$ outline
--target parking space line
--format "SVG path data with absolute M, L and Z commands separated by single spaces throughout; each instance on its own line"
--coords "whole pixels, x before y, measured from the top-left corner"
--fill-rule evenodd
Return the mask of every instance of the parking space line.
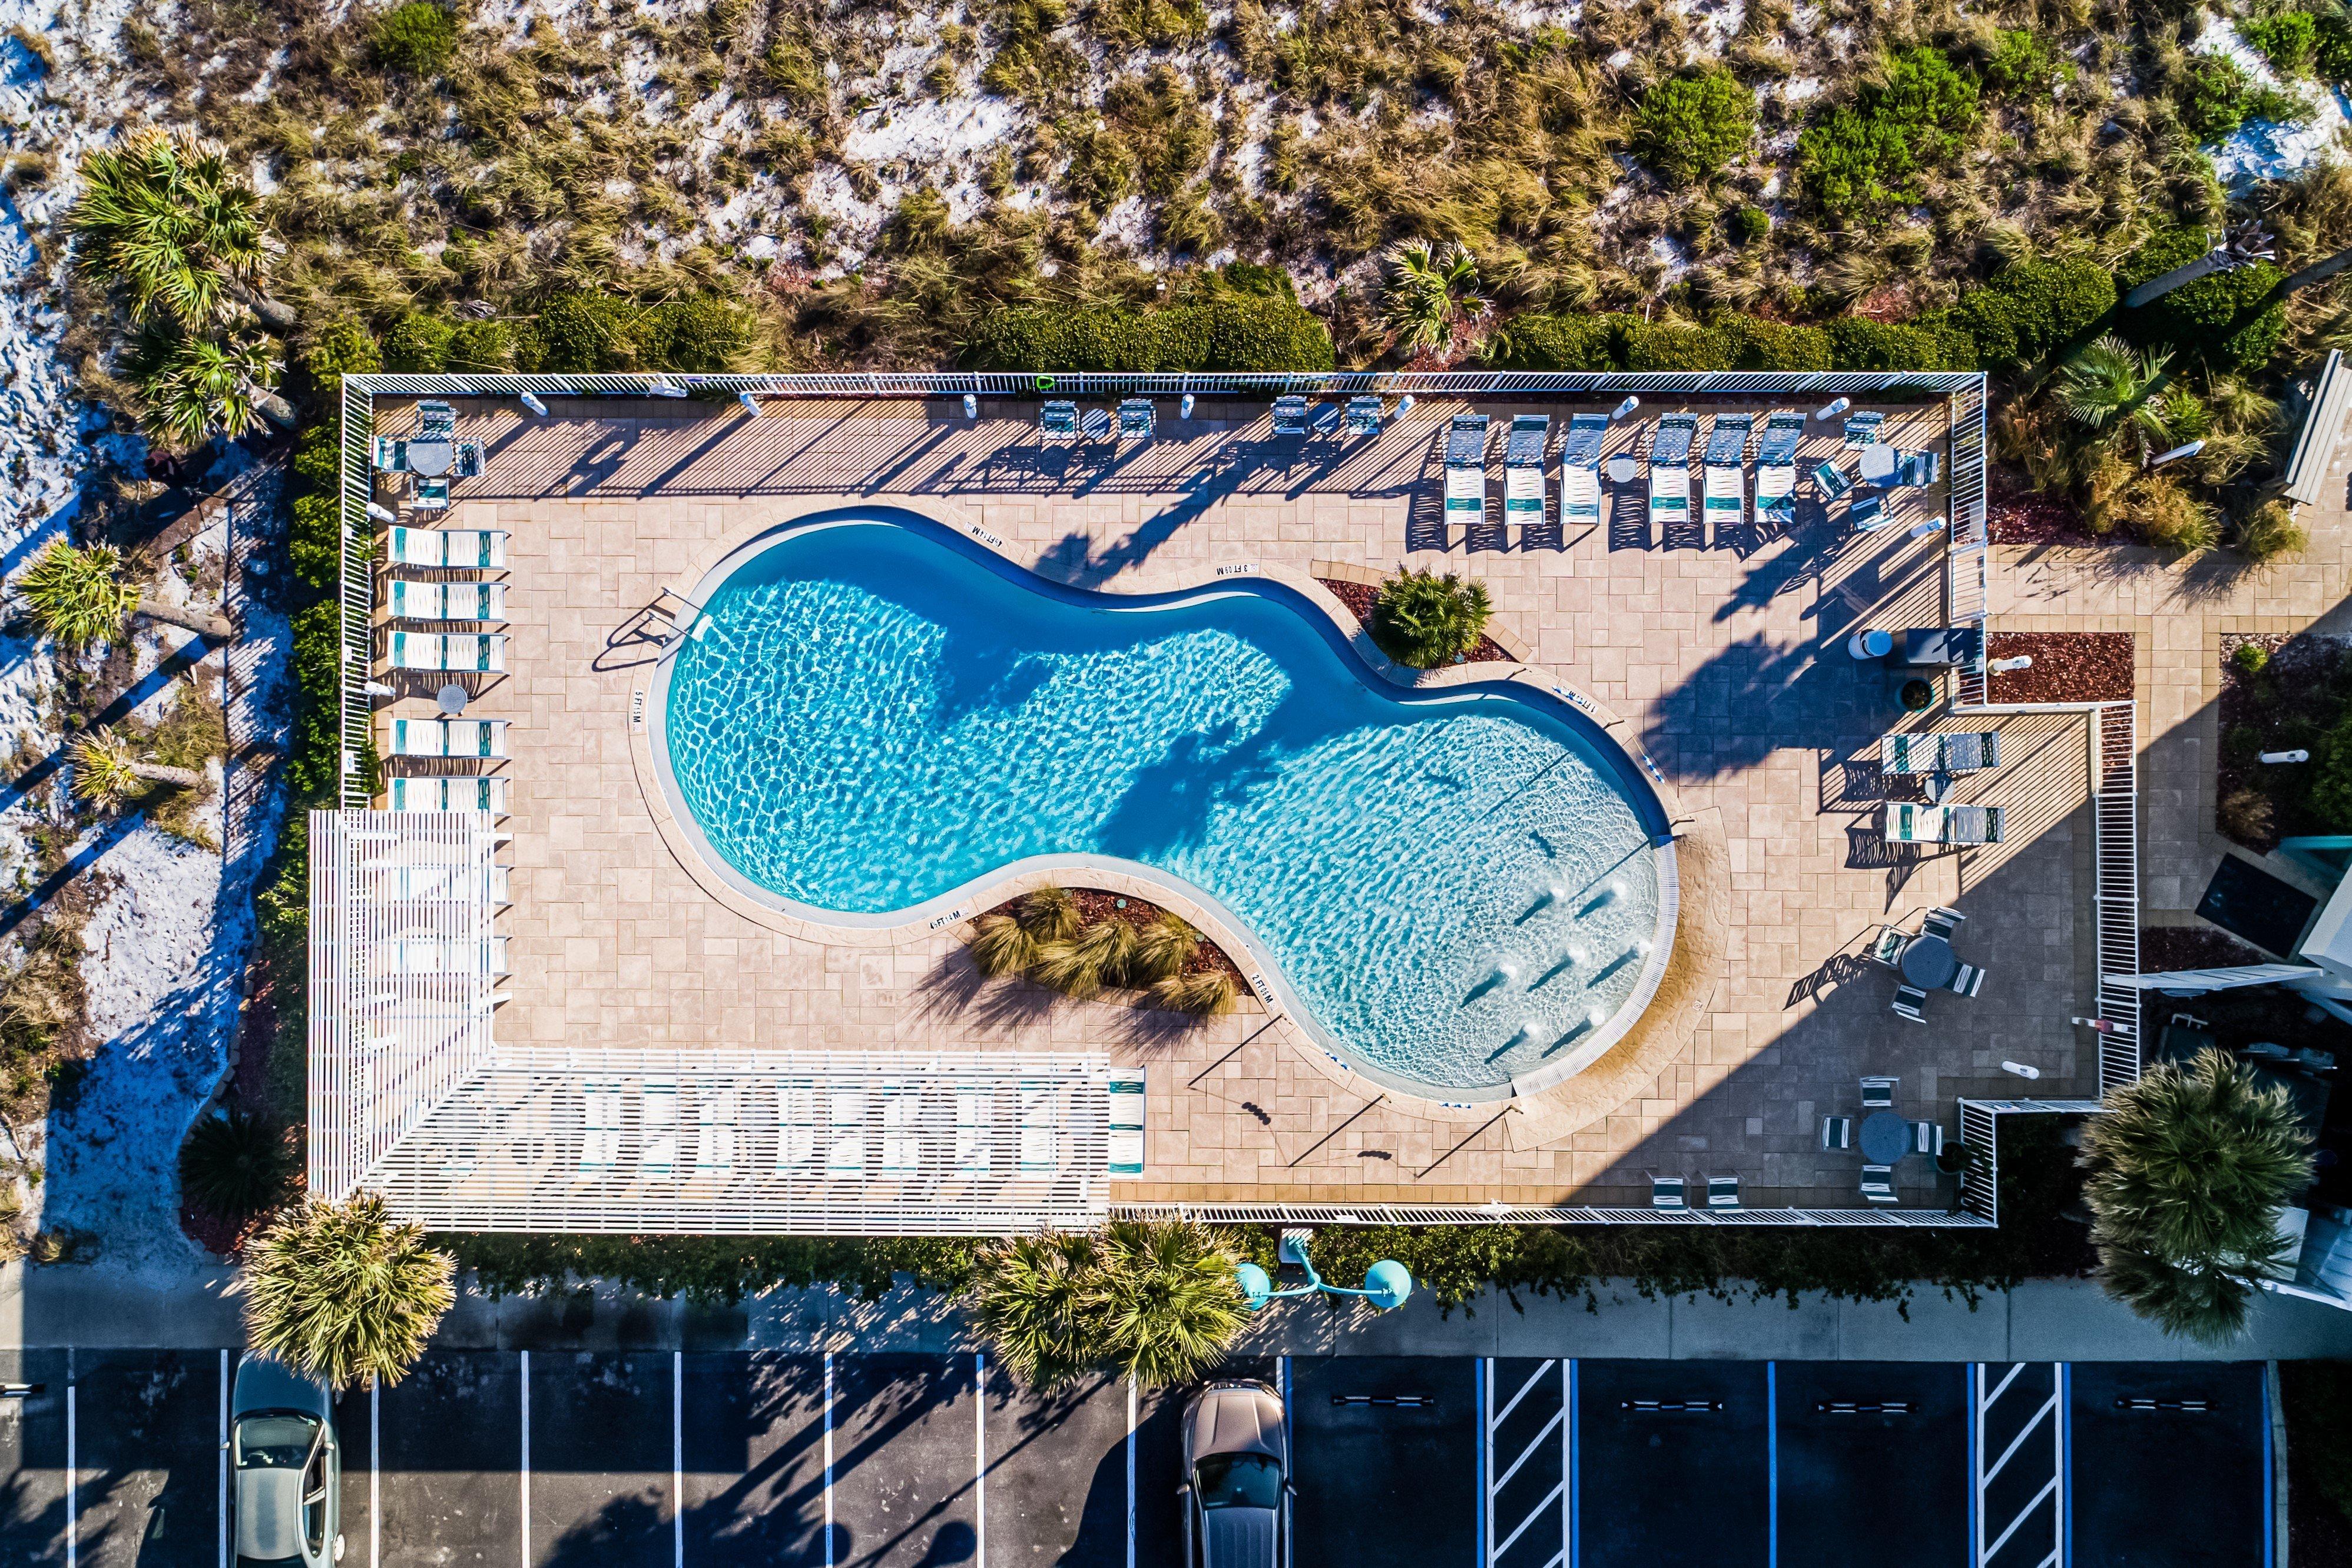
M 1474 1564 L 1486 1568 L 1498 1553 L 1486 1550 L 1493 1536 L 1493 1435 L 1496 1420 L 1492 1408 L 1493 1358 L 1475 1359 L 1472 1364 L 1474 1405 L 1480 1422 L 1480 1437 L 1475 1450 L 1479 1503 L 1474 1526 Z
M 1562 1469 L 1565 1490 L 1562 1500 L 1562 1542 L 1560 1559 L 1566 1568 L 1574 1568 L 1577 1554 L 1576 1535 L 1578 1496 L 1577 1463 L 1576 1362 L 1572 1359 L 1561 1359 L 1563 1427 Z
M 530 1506 L 530 1351 L 520 1352 L 520 1458 L 519 1469 L 520 1494 L 520 1558 L 522 1568 L 530 1568 L 532 1559 Z
M 68 1380 L 66 1390 L 66 1453 L 65 1479 L 67 1568 L 78 1568 L 78 1541 L 79 1526 L 77 1463 L 78 1458 L 78 1425 L 77 1391 L 72 1377 L 71 1350 L 68 1354 Z
M 369 1418 L 370 1443 L 369 1508 L 369 1541 L 370 1568 L 381 1568 L 381 1535 L 380 1472 L 381 1427 L 380 1413 L 382 1383 L 372 1379 L 370 1385 Z
M 683 1385 L 682 1351 L 673 1351 L 673 1526 L 674 1561 L 677 1568 L 683 1568 L 685 1560 L 684 1539 L 682 1423 Z
M 1982 1387 L 1982 1364 L 1963 1366 L 1963 1407 L 1965 1417 L 1963 1453 L 1969 1465 L 1969 1482 L 1975 1504 L 1969 1511 L 1969 1563 L 1971 1568 L 1977 1568 L 1982 1560 L 1980 1553 L 1983 1507 L 1981 1491 L 1975 1489 L 1975 1476 L 1981 1464 L 1981 1424 L 1978 1402 Z
M 1767 1403 L 1766 1420 L 1768 1459 L 1768 1520 L 1767 1557 L 1768 1568 L 1778 1568 L 1779 1519 L 1780 1503 L 1777 1429 L 1777 1362 L 1767 1362 Z
M 228 1568 L 229 1412 L 231 1374 L 228 1349 L 223 1348 L 219 1354 L 220 1379 L 218 1474 L 216 1514 L 217 1561 L 220 1568 Z
M 1126 1534 L 1126 1568 L 1137 1568 L 1137 1446 L 1139 1385 L 1131 1375 L 1127 1384 L 1126 1399 L 1127 1431 L 1125 1451 L 1127 1499 Z
M 976 1568 L 986 1568 L 987 1553 L 986 1480 L 987 1468 L 985 1431 L 986 1382 L 984 1353 L 975 1352 L 973 1356 L 975 1375 L 975 1500 L 977 1543 Z
M 2058 1474 L 2054 1480 L 2058 1490 L 2055 1504 L 2057 1519 L 2056 1539 L 2052 1557 L 2070 1568 L 2073 1561 L 2072 1514 L 2069 1507 L 2073 1464 L 2070 1425 L 2067 1416 L 2071 1390 L 2071 1364 L 2060 1363 L 2055 1369 L 2053 1398 L 2058 1406 L 2055 1423 L 2055 1438 L 2059 1460 Z
M 1283 1426 L 1284 1443 L 1283 1462 L 1284 1474 L 1286 1479 L 1295 1479 L 1296 1472 L 1293 1448 L 1294 1417 L 1293 1409 L 1291 1357 L 1286 1354 L 1278 1358 L 1279 1396 L 1284 1416 Z M 1295 1563 L 1293 1552 L 1293 1517 L 1296 1508 L 1285 1508 L 1284 1516 L 1283 1562 L 1286 1568 Z
M 835 1380 L 835 1353 L 829 1350 L 824 1354 L 823 1442 L 824 1544 L 824 1562 L 827 1568 L 835 1568 L 835 1447 L 834 1426 Z

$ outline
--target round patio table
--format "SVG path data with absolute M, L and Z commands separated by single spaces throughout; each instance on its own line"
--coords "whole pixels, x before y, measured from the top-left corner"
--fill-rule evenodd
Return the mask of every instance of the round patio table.
M 1899 1163 L 1911 1149 L 1911 1128 L 1899 1114 L 1890 1111 L 1874 1111 L 1864 1120 L 1859 1130 L 1859 1145 L 1865 1161 L 1874 1165 L 1892 1166 Z
M 455 461 L 455 444 L 452 441 L 436 439 L 424 441 L 411 440 L 406 450 L 411 473 L 426 477 L 442 477 L 451 474 Z
M 1630 483 L 1638 476 L 1639 466 L 1635 459 L 1629 455 L 1621 455 L 1609 458 L 1607 465 L 1608 476 L 1612 483 L 1621 484 Z
M 1896 465 L 1895 450 L 1891 444 L 1873 444 L 1860 448 L 1858 457 L 1859 476 L 1865 483 L 1884 483 L 1894 476 Z
M 1906 982 L 1923 989 L 1937 989 L 1948 986 L 1958 970 L 1958 960 L 1948 942 L 1943 937 L 1930 934 L 1924 934 L 1911 939 L 1906 946 L 1899 961 L 1900 972 Z

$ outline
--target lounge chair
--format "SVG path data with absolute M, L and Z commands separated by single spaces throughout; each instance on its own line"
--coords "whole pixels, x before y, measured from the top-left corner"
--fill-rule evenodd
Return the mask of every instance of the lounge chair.
M 1943 737 L 1944 771 L 1957 773 L 1995 768 L 2000 766 L 1999 732 L 1951 732 Z
M 778 1138 L 774 1169 L 778 1175 L 796 1173 L 814 1158 L 818 1139 L 814 1087 L 803 1082 L 785 1082 L 777 1086 L 776 1105 Z
M 1942 842 L 1958 845 L 1996 844 L 2004 841 L 2004 810 L 1998 806 L 1956 805 L 1945 809 L 1947 813 Z
M 396 567 L 495 570 L 506 570 L 506 532 L 502 530 L 467 530 L 396 527 L 390 529 L 389 564 Z
M 390 756 L 406 758 L 505 759 L 507 720 L 499 719 L 395 718 L 393 722 Z
M 1652 1188 L 1652 1208 L 1662 1211 L 1679 1212 L 1687 1211 L 1686 1179 L 1681 1176 L 1661 1176 L 1652 1173 L 1650 1178 Z
M 478 811 L 501 817 L 508 814 L 508 779 L 503 777 L 393 778 L 387 781 L 388 809 L 394 811 L 439 813 Z
M 1882 412 L 1865 411 L 1848 414 L 1843 428 L 1843 444 L 1850 449 L 1881 444 L 1880 434 L 1885 416 Z
M 389 661 L 394 669 L 431 672 L 504 673 L 507 635 L 500 633 L 459 634 L 424 633 L 395 631 L 390 636 Z
M 1726 529 L 1740 529 L 1746 523 L 1746 448 L 1755 423 L 1752 415 L 1717 415 L 1713 422 L 1704 453 L 1704 515 L 1720 540 Z
M 1485 465 L 1489 422 L 1484 414 L 1456 414 L 1449 430 L 1445 453 L 1444 520 L 1449 524 L 1478 525 L 1485 523 Z
M 1977 996 L 1981 989 L 1984 977 L 1983 968 L 1962 962 L 1958 967 L 1948 988 L 1956 994 L 1969 998 Z
M 643 1081 L 641 1092 L 640 1152 L 638 1166 L 641 1176 L 666 1181 L 676 1176 L 678 1153 L 678 1089 L 677 1080 L 648 1078 Z
M 1345 410 L 1345 431 L 1350 434 L 1379 434 L 1382 422 L 1382 407 L 1381 399 L 1375 395 L 1364 394 L 1351 397 Z
M 1276 398 L 1272 411 L 1274 433 L 1277 435 L 1303 436 L 1307 434 L 1307 402 L 1303 395 L 1291 394 Z
M 739 1092 L 731 1084 L 722 1083 L 699 1088 L 697 1096 L 697 1136 L 693 1168 L 697 1177 L 723 1179 L 731 1176 L 736 1166 Z
M 1853 488 L 1854 482 L 1843 469 L 1833 458 L 1817 465 L 1813 472 L 1813 477 L 1824 505 L 1833 502 Z
M 1933 486 L 1940 478 L 1940 455 L 1933 451 L 1898 453 L 1893 483 L 1898 486 L 1914 487 Z
M 1931 733 L 1896 733 L 1881 738 L 1881 768 L 1885 774 L 1909 776 L 1976 771 L 2000 766 L 1998 732 Z
M 1017 1171 L 1033 1176 L 1057 1171 L 1061 1164 L 1060 1134 L 1062 1116 L 1061 1098 L 1052 1085 L 1024 1082 L 1019 1086 L 1016 1099 L 1018 1118 L 1015 1163 Z
M 1543 466 L 1550 423 L 1549 416 L 1525 414 L 1515 416 L 1507 433 L 1505 465 L 1505 524 L 1524 528 L 1543 526 L 1548 520 Z
M 1039 420 L 1039 433 L 1049 437 L 1066 440 L 1075 438 L 1078 432 L 1079 421 L 1077 406 L 1075 402 L 1067 400 L 1050 400 L 1042 404 Z
M 835 1090 L 828 1096 L 829 1141 L 825 1157 L 825 1169 L 829 1174 L 844 1176 L 862 1174 L 866 1168 L 865 1125 L 866 1095 L 861 1091 Z
M 1862 1196 L 1873 1204 L 1894 1205 L 1898 1201 L 1892 1184 L 1893 1167 L 1865 1164 L 1862 1168 L 1860 1189 Z
M 920 1170 L 920 1141 L 918 1131 L 922 1091 L 913 1084 L 895 1083 L 885 1085 L 880 1097 L 880 1132 L 877 1170 L 902 1177 Z
M 498 977 L 509 974 L 506 936 L 495 936 L 478 940 L 412 936 L 378 941 L 373 946 L 371 957 L 374 972 L 380 976 L 408 975 L 455 975 Z
M 955 1116 L 951 1168 L 956 1174 L 967 1176 L 985 1175 L 990 1169 L 988 1134 L 992 1097 L 986 1091 L 961 1090 L 955 1094 Z
M 1156 432 L 1156 406 L 1151 400 L 1144 398 L 1131 398 L 1121 401 L 1117 409 L 1119 433 L 1121 439 L 1150 440 Z
M 396 579 L 390 583 L 389 612 L 394 619 L 422 621 L 453 621 L 503 623 L 507 619 L 505 602 L 506 584 L 498 582 L 415 582 Z
M 1649 457 L 1649 521 L 1662 529 L 1686 525 L 1690 518 L 1688 459 L 1697 423 L 1696 414 L 1672 413 L 1661 416 L 1654 426 Z
M 432 863 L 397 863 L 381 868 L 376 873 L 375 887 L 380 896 L 408 901 L 461 900 L 471 904 L 485 896 L 493 906 L 503 907 L 511 903 L 509 868 L 494 864 L 487 868 L 487 878 L 469 866 Z
M 1900 1080 L 1895 1077 L 1874 1075 L 1862 1077 L 1859 1081 L 1861 1104 L 1866 1110 L 1892 1108 L 1895 1103 L 1894 1095 Z
M 1890 1009 L 1908 1022 L 1926 1023 L 1923 1008 L 1927 997 L 1925 991 L 1907 985 L 1898 986 Z
M 1582 525 L 1597 526 L 1601 519 L 1601 499 L 1600 475 L 1601 450 L 1610 421 L 1606 415 L 1588 413 L 1572 416 L 1565 435 L 1561 457 L 1561 520 L 1563 528 Z
M 1736 1175 L 1728 1176 L 1709 1175 L 1706 1183 L 1706 1206 L 1711 1210 L 1736 1210 L 1740 1207 L 1739 1194 L 1739 1179 Z
M 1144 1122 L 1147 1082 L 1141 1075 L 1113 1075 L 1108 1083 L 1108 1175 L 1115 1176 L 1133 1176 L 1141 1175 L 1145 1162 Z
M 1876 493 L 1856 496 L 1849 505 L 1847 518 L 1850 527 L 1856 532 L 1871 532 L 1884 527 L 1890 519 L 1885 512 L 1884 497 Z
M 1756 506 L 1759 521 L 1787 528 L 1795 521 L 1796 455 L 1806 422 L 1803 413 L 1780 411 L 1768 416 L 1759 444 L 1757 462 Z
M 372 466 L 378 472 L 402 474 L 409 472 L 406 439 L 376 435 L 372 442 Z
M 583 1140 L 578 1168 L 581 1175 L 598 1176 L 617 1168 L 624 1125 L 624 1094 L 620 1083 L 589 1079 L 582 1083 Z
M 1852 1146 L 1853 1121 L 1851 1117 L 1837 1115 L 1822 1116 L 1820 1124 L 1820 1146 L 1823 1151 L 1839 1152 L 1850 1150 Z

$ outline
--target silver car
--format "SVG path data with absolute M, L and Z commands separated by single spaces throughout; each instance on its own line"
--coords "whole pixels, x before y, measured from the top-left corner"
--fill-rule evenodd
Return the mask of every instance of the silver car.
M 233 1387 L 229 1444 L 235 1478 L 234 1533 L 237 1568 L 326 1568 L 344 1555 L 339 1518 L 340 1452 L 333 1426 L 331 1396 L 324 1386 L 274 1363 L 248 1354 L 239 1363 Z
M 1222 1380 L 1196 1393 L 1182 1413 L 1184 1480 L 1178 1493 L 1184 1531 L 1185 1568 L 1281 1568 L 1293 1490 L 1285 1468 L 1285 1412 L 1279 1397 L 1264 1384 L 1247 1380 Z

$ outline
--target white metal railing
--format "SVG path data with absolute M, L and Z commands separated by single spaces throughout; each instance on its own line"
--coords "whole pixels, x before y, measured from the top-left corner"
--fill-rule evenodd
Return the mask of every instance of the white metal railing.
M 370 396 L 347 377 L 342 387 L 340 415 L 340 473 L 338 800 L 347 808 L 365 808 L 371 803 L 364 757 L 372 738 L 373 702 L 366 689 L 372 675 L 373 596 L 373 541 L 375 525 L 367 511 L 373 495 L 373 407 Z
M 1998 1135 L 2000 1117 L 2009 1113 L 2095 1113 L 2103 1109 L 2103 1102 L 2094 1099 L 1979 1101 L 1963 1098 L 1959 1103 L 1961 1138 L 1974 1155 L 1961 1176 L 1961 1204 L 1964 1210 L 1986 1223 L 1998 1223 L 1999 1166 Z
M 2141 992 L 2116 981 L 2139 970 L 2135 704 L 2127 701 L 2103 705 L 2090 714 L 2095 833 L 2095 896 L 2098 986 L 2096 1016 L 2105 1027 L 2099 1034 L 2099 1085 L 2102 1095 L 2137 1080 L 2141 1071 Z
M 731 400 L 738 392 L 793 397 L 927 397 L 967 394 L 1000 397 L 1143 393 L 1265 396 L 1289 392 L 1359 392 L 1459 396 L 1635 392 L 1731 394 L 1738 393 L 1878 395 L 1891 392 L 1954 396 L 1973 389 L 1980 410 L 1985 379 L 1981 372 L 1872 371 L 1770 372 L 1767 371 L 1562 372 L 1493 371 L 1100 372 L 1060 371 L 868 372 L 821 374 L 705 374 L 701 373 L 368 375 L 345 378 L 345 390 L 364 395 L 429 396 L 656 396 L 701 393 Z
M 1178 1216 L 1214 1224 L 1286 1224 L 1314 1226 L 1462 1226 L 1500 1224 L 1969 1228 L 1988 1223 L 1971 1212 L 1890 1208 L 1816 1209 L 1766 1207 L 1717 1211 L 1700 1209 L 1664 1211 L 1645 1207 L 1444 1205 L 1179 1202 L 1113 1205 L 1113 1212 L 1122 1217 Z
M 1947 625 L 1974 627 L 1978 634 L 1975 656 L 1955 673 L 1959 705 L 1979 705 L 1987 702 L 1987 644 L 1989 637 L 1989 505 L 1987 489 L 1986 401 L 1982 379 L 1953 390 L 1949 398 L 1950 441 L 1953 458 L 1949 494 L 1950 513 L 1946 536 Z

